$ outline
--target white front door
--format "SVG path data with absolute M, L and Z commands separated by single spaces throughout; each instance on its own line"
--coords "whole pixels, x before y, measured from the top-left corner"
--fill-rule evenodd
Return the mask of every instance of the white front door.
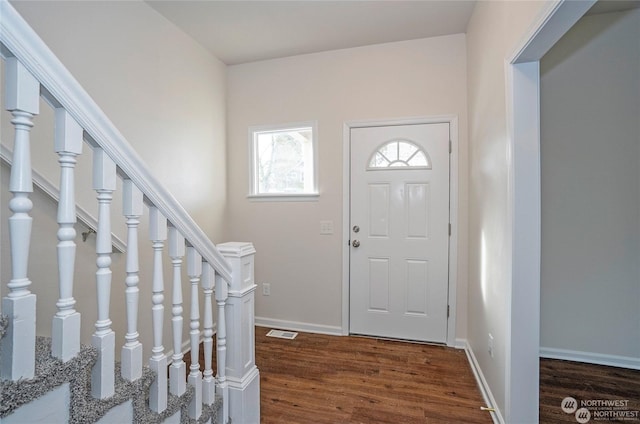
M 421 341 L 446 342 L 447 325 L 449 238 L 449 123 L 352 128 L 350 135 L 350 311 L 350 333 Z

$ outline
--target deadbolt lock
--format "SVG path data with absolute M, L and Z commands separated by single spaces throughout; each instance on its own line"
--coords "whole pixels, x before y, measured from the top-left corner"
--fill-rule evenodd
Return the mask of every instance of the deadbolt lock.
M 356 233 L 358 233 L 360 231 L 360 227 L 358 225 L 354 225 L 353 227 L 353 231 Z

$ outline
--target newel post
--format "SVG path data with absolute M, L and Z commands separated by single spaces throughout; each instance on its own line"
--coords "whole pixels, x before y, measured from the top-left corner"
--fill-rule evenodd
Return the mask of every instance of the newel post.
M 233 422 L 246 423 L 260 423 L 260 403 L 259 372 L 255 363 L 255 323 L 254 302 L 256 285 L 254 279 L 254 257 L 256 252 L 252 243 L 236 242 L 230 242 L 217 245 L 218 249 L 231 265 L 232 269 L 232 280 L 229 286 L 226 308 L 227 348 L 226 377 L 229 393 L 229 415 Z

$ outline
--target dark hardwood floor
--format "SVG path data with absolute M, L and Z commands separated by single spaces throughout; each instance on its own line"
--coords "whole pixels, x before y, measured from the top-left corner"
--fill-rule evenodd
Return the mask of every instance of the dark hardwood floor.
M 464 351 L 438 346 L 381 340 L 359 337 L 341 337 L 304 333 L 300 333 L 294 341 L 267 337 L 268 328 L 256 327 L 256 362 L 261 374 L 261 410 L 262 424 L 330 424 L 353 423 L 371 424 L 432 423 L 492 423 L 490 413 L 479 410 L 484 404 Z M 627 401 L 624 406 L 617 409 L 630 411 L 626 420 L 600 416 L 597 421 L 595 415 L 589 422 L 609 422 L 640 423 L 640 416 L 633 418 L 635 411 L 640 411 L 640 371 L 557 360 L 540 359 L 540 423 L 577 423 L 575 415 L 562 412 L 561 403 L 565 397 L 574 397 L 578 403 L 582 401 L 614 400 Z M 591 401 L 590 412 L 601 413 L 605 407 L 598 407 Z M 190 361 L 188 353 L 184 358 L 188 366 Z M 202 365 L 203 352 L 201 344 L 200 355 Z M 215 370 L 215 352 L 212 364 Z
M 484 404 L 464 352 L 459 350 L 438 346 L 389 341 L 358 337 L 341 337 L 302 333 L 293 341 L 266 337 L 268 329 L 256 327 L 256 362 L 261 374 L 261 415 L 263 424 L 272 424 L 403 423 L 491 423 L 490 413 L 479 410 Z
M 565 397 L 573 397 L 577 402 L 577 407 L 581 408 L 580 402 L 587 401 L 586 407 L 592 415 L 590 422 L 601 422 L 610 423 L 615 422 L 634 423 L 640 423 L 640 375 L 640 371 L 620 368 L 549 359 L 540 359 L 540 423 L 577 423 L 575 413 L 564 413 L 560 405 Z M 626 419 L 622 417 L 613 418 L 608 409 L 618 409 L 618 413 L 625 411 Z M 617 407 L 604 405 L 598 406 L 599 401 L 612 401 L 619 400 Z

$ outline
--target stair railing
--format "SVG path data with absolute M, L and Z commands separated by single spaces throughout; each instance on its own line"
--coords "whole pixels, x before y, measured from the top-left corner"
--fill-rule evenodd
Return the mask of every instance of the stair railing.
M 127 235 L 125 293 L 127 320 L 125 342 L 121 349 L 122 377 L 131 382 L 142 376 L 143 352 L 137 325 L 139 304 L 138 225 L 146 204 L 149 210 L 150 236 L 153 250 L 152 319 L 153 344 L 149 366 L 157 375 L 150 389 L 149 406 L 154 412 L 162 412 L 167 406 L 167 391 L 179 397 L 186 392 L 186 381 L 196 389 L 189 410 L 189 418 L 199 418 L 203 404 L 212 405 L 216 393 L 223 398 L 223 423 L 229 420 L 229 383 L 227 379 L 227 335 L 232 335 L 227 327 L 251 332 L 249 363 L 244 359 L 248 352 L 230 352 L 242 356 L 243 368 L 235 382 L 238 387 L 246 385 L 245 375 L 250 375 L 252 381 L 257 373 L 253 353 L 253 309 L 240 326 L 228 321 L 238 321 L 233 314 L 224 314 L 230 294 L 238 298 L 254 293 L 252 262 L 250 286 L 242 270 L 232 270 L 230 263 L 171 194 L 151 174 L 141 158 L 69 72 L 10 4 L 5 0 L 0 0 L 0 49 L 5 62 L 6 88 L 6 108 L 11 112 L 15 135 L 9 189 L 13 196 L 9 203 L 10 219 L 11 281 L 7 284 L 9 292 L 2 300 L 2 313 L 10 317 L 7 332 L 0 345 L 0 377 L 6 380 L 30 379 L 34 376 L 36 297 L 30 290 L 31 282 L 27 274 L 32 221 L 32 178 L 30 136 L 34 116 L 39 113 L 39 102 L 41 95 L 55 110 L 54 148 L 60 165 L 60 193 L 57 218 L 59 298 L 52 326 L 52 356 L 67 362 L 80 352 L 80 313 L 76 311 L 73 293 L 76 243 L 76 221 L 74 168 L 86 142 L 93 154 L 93 185 L 98 203 L 98 221 L 96 237 L 96 265 L 97 319 L 91 344 L 100 352 L 93 368 L 91 393 L 95 398 L 104 399 L 114 395 L 115 336 L 109 315 L 112 284 L 111 257 L 112 252 L 111 205 L 118 177 L 123 179 L 123 214 L 126 219 Z M 167 380 L 167 357 L 163 347 L 164 281 L 162 260 L 165 243 L 173 266 L 172 304 L 173 354 Z M 189 333 L 192 365 L 187 376 L 181 351 L 183 319 L 181 270 L 184 256 L 190 285 L 190 302 Z M 217 308 L 217 375 L 214 380 L 211 360 L 214 334 L 212 305 L 214 289 Z M 198 356 L 201 333 L 204 337 L 205 361 L 203 374 L 199 371 Z M 203 333 L 200 329 L 199 290 L 205 294 Z M 242 290 L 233 292 L 233 281 L 244 281 Z M 241 341 L 240 334 L 234 334 L 233 340 Z

